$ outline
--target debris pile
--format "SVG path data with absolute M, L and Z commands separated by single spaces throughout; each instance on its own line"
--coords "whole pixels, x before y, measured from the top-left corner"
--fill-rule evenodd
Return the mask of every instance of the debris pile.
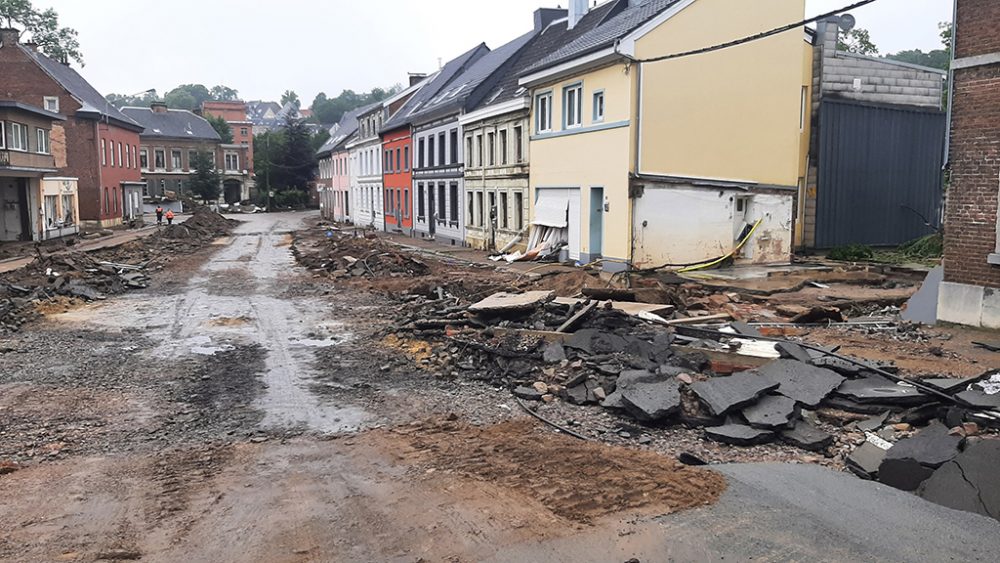
M 158 236 L 168 239 L 194 239 L 204 242 L 210 242 L 216 238 L 228 235 L 239 222 L 235 220 L 228 219 L 206 207 L 197 207 L 189 218 L 182 223 L 170 225 L 162 229 Z
M 368 279 L 379 277 L 418 277 L 429 273 L 429 268 L 426 263 L 380 240 L 357 236 L 337 230 L 329 229 L 326 233 L 326 239 L 309 252 L 302 252 L 297 246 L 294 250 L 297 260 L 309 269 L 329 272 L 336 278 L 363 277 Z

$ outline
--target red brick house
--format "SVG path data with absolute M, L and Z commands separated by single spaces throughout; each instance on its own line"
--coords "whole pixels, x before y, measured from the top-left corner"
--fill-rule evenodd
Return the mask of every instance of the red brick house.
M 938 316 L 941 321 L 1000 329 L 1000 34 L 996 31 L 1000 18 L 1000 3 L 995 0 L 956 0 L 955 9 L 953 83 L 949 161 L 951 184 L 948 191 L 944 263 L 945 275 L 939 294 Z
M 65 116 L 66 167 L 58 170 L 59 175 L 79 178 L 79 200 L 80 218 L 86 227 L 108 227 L 120 224 L 126 211 L 125 194 L 134 190 L 141 181 L 138 158 L 139 134 L 143 128 L 117 110 L 75 70 L 68 65 L 51 59 L 30 46 L 19 42 L 19 31 L 12 29 L 1 29 L 0 37 L 0 98 L 40 107 Z

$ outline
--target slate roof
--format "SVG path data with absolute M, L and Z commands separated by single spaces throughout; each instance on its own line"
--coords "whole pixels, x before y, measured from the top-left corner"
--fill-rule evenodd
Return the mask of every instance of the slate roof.
M 502 103 L 523 97 L 524 93 L 518 83 L 519 76 L 527 69 L 535 65 L 541 60 L 558 49 L 595 28 L 611 14 L 618 3 L 617 0 L 604 4 L 588 12 L 572 30 L 567 29 L 568 21 L 564 18 L 554 21 L 531 41 L 518 55 L 512 66 L 500 76 L 495 85 L 474 107 L 467 108 L 471 111 L 496 104 Z
M 417 112 L 428 102 L 436 97 L 439 92 L 446 87 L 466 68 L 490 52 L 486 45 L 481 43 L 471 50 L 450 61 L 415 94 L 396 114 L 383 124 L 381 131 L 388 131 L 412 123 L 412 117 Z
M 90 113 L 102 118 L 109 118 L 137 129 L 141 126 L 125 115 L 114 106 L 74 69 L 29 48 L 21 46 L 22 50 L 35 60 L 40 67 L 83 105 L 77 113 L 85 114 Z
M 129 118 L 138 123 L 146 129 L 139 135 L 144 138 L 161 138 L 188 139 L 221 142 L 221 138 L 211 124 L 203 118 L 187 110 L 170 109 L 164 113 L 156 113 L 150 108 L 126 107 L 121 110 Z
M 628 0 L 619 0 L 607 4 L 614 4 L 611 11 L 616 13 L 597 26 L 573 40 L 525 70 L 525 74 L 538 71 L 568 60 L 582 56 L 614 45 L 615 41 L 624 37 L 681 0 L 641 0 L 639 4 L 628 8 Z
M 341 149 L 354 137 L 358 130 L 359 126 L 359 117 L 382 103 L 382 101 L 352 110 L 344 114 L 338 124 L 338 128 L 317 152 L 317 155 L 325 155 Z
M 442 90 L 411 115 L 413 121 L 427 120 L 465 108 L 466 102 L 477 103 L 484 93 L 482 87 L 490 89 L 499 77 L 498 72 L 511 62 L 531 40 L 538 34 L 533 30 L 484 55 L 456 77 Z

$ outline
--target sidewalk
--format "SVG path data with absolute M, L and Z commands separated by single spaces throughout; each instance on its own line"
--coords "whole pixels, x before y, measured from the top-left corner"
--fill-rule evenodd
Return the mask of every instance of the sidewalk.
M 113 248 L 132 241 L 149 236 L 157 231 L 156 219 L 149 216 L 146 220 L 152 223 L 138 229 L 117 232 L 111 235 L 92 240 L 83 240 L 70 248 L 76 251 L 89 252 L 107 248 Z M 20 257 L 11 258 L 0 261 L 0 274 L 11 272 L 26 267 L 36 260 L 34 255 L 25 255 Z M 175 218 L 175 224 L 183 223 L 187 215 Z M 28 252 L 33 252 L 33 245 L 27 245 L 24 249 Z

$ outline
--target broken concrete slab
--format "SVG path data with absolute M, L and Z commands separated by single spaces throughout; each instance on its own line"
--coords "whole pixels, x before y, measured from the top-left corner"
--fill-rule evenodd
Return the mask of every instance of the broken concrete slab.
M 816 407 L 828 396 L 844 383 L 845 379 L 834 371 L 809 365 L 798 360 L 775 360 L 756 370 L 761 377 L 779 384 L 778 393 L 808 407 Z
M 675 381 L 669 380 L 655 382 L 641 382 L 628 384 L 622 392 L 622 403 L 630 414 L 639 420 L 650 422 L 660 421 L 673 415 L 681 409 L 680 385 Z
M 628 345 L 628 340 L 621 336 L 611 333 L 596 329 L 586 329 L 575 332 L 565 343 L 565 346 L 575 349 L 590 355 L 612 354 L 624 351 Z
M 781 431 L 780 438 L 784 441 L 802 449 L 809 451 L 821 451 L 826 449 L 833 443 L 834 437 L 830 434 L 805 421 L 800 420 L 793 423 L 792 428 Z
M 752 405 L 743 409 L 742 414 L 750 426 L 761 429 L 773 430 L 779 428 L 787 427 L 797 415 L 797 404 L 795 400 L 779 395 L 767 395 Z
M 543 350 L 543 360 L 547 363 L 558 363 L 567 359 L 565 349 L 562 344 L 555 342 L 550 342 Z
M 915 436 L 897 442 L 887 453 L 886 459 L 911 459 L 924 466 L 932 468 L 936 468 L 956 457 L 964 440 L 961 436 L 953 436 L 949 434 L 949 428 L 940 423 L 936 422 L 919 432 Z
M 882 483 L 904 491 L 914 491 L 934 473 L 933 469 L 924 466 L 912 459 L 885 459 L 879 467 L 878 476 L 878 481 Z
M 836 389 L 836 393 L 859 403 L 875 403 L 905 405 L 912 405 L 930 402 L 933 398 L 920 392 L 917 388 L 909 385 L 902 385 L 877 375 L 870 375 L 859 379 L 846 381 Z
M 707 381 L 697 382 L 689 386 L 695 395 L 703 402 L 714 415 L 719 416 L 736 409 L 746 406 L 755 402 L 763 395 L 778 388 L 779 384 L 763 378 L 752 372 L 742 372 L 731 376 L 714 378 Z
M 848 468 L 857 475 L 865 479 L 874 479 L 877 475 L 880 467 L 886 456 L 886 450 L 879 447 L 867 441 L 857 448 L 846 458 L 845 463 Z
M 909 322 L 934 326 L 937 322 L 939 288 L 944 279 L 944 266 L 938 266 L 929 272 L 925 280 L 919 289 L 904 306 L 901 315 L 902 319 Z
M 940 467 L 923 485 L 918 493 L 924 499 L 953 509 L 976 513 L 996 519 L 1000 519 L 1000 482 L 997 478 L 997 469 L 1000 465 L 1000 440 L 982 440 L 971 445 L 960 455 Z
M 726 444 L 740 446 L 750 446 L 765 443 L 774 439 L 774 433 L 770 431 L 752 428 L 752 427 L 740 424 L 727 424 L 722 426 L 705 428 L 705 433 L 708 438 L 714 441 Z
M 530 291 L 519 294 L 514 294 L 502 292 L 494 294 L 470 306 L 468 310 L 474 313 L 493 313 L 523 311 L 530 311 L 553 299 L 555 293 L 551 291 Z

